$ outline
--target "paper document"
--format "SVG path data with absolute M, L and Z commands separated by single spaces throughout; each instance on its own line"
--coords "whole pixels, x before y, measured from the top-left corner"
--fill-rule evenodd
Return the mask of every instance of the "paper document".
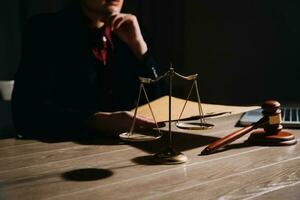
M 259 106 L 229 106 L 225 105 L 209 104 L 201 103 L 202 108 L 204 115 L 221 113 L 225 112 L 230 114 L 234 114 L 241 113 L 259 108 Z M 169 121 L 169 96 L 164 96 L 149 103 L 153 111 L 155 118 L 158 122 Z M 174 97 L 171 97 L 171 119 L 174 120 L 178 119 L 182 110 L 186 100 Z M 199 116 L 198 102 L 188 101 L 186 105 L 185 109 L 180 119 L 184 119 L 192 117 Z M 138 114 L 152 119 L 152 117 L 148 104 L 146 104 L 138 107 Z M 136 109 L 133 109 L 132 112 Z

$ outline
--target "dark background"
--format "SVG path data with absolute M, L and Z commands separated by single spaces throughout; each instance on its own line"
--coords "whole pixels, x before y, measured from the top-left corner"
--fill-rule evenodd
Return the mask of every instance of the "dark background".
M 157 60 L 163 71 L 167 70 L 169 63 L 172 62 L 177 72 L 182 74 L 199 73 L 199 87 L 202 100 L 211 103 L 244 104 L 250 103 L 259 104 L 264 100 L 270 98 L 285 102 L 295 102 L 300 100 L 299 87 L 300 78 L 299 71 L 299 63 L 300 3 L 295 0 L 206 0 L 125 0 L 125 6 L 124 11 L 136 14 L 140 22 L 146 26 L 152 37 Z M 0 40 L 0 80 L 12 79 L 17 69 L 20 57 L 21 38 L 22 26 L 30 16 L 44 12 L 54 12 L 68 4 L 71 0 L 12 0 L 8 1 L 1 1 L 0 6 L 1 19 Z M 175 81 L 174 94 L 181 97 L 187 94 L 187 85 Z

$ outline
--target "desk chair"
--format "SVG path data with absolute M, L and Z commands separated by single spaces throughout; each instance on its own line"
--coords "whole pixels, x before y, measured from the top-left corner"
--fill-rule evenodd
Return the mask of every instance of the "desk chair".
M 3 81 L 0 81 L 0 138 L 16 137 L 16 132 L 13 125 L 11 111 L 11 103 L 10 103 L 14 82 L 13 80 L 7 80 Z

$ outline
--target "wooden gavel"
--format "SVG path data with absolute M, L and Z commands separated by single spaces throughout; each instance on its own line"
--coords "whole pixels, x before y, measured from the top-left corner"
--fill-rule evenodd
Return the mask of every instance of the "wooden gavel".
M 253 132 L 249 138 L 248 137 L 248 142 L 253 144 L 278 146 L 285 145 L 293 145 L 297 143 L 295 136 L 288 132 L 282 131 L 283 126 L 281 124 L 281 116 L 280 103 L 276 101 L 267 101 L 263 103 L 262 107 L 263 111 L 262 110 L 263 117 L 258 121 L 246 127 L 229 134 L 226 136 L 208 145 L 201 153 L 202 155 L 206 155 L 214 152 L 220 148 L 234 141 L 248 133 L 258 128 L 264 128 L 264 130 L 260 131 Z

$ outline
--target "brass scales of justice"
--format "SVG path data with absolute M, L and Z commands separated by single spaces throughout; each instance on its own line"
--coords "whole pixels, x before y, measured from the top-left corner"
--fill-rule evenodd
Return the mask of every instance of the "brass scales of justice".
M 171 108 L 172 102 L 171 98 L 172 94 L 172 87 L 173 77 L 176 76 L 184 80 L 191 81 L 193 82 L 187 97 L 180 114 L 176 122 L 176 127 L 181 129 L 196 130 L 203 130 L 212 128 L 215 125 L 206 123 L 203 111 L 201 104 L 200 97 L 198 89 L 197 80 L 198 74 L 188 75 L 190 76 L 184 76 L 174 71 L 174 69 L 171 65 L 168 71 L 164 74 L 155 79 L 139 77 L 140 83 L 139 91 L 136 105 L 135 109 L 132 123 L 129 132 L 125 132 L 119 135 L 120 138 L 125 141 L 135 142 L 150 141 L 159 139 L 163 136 L 162 132 L 158 125 L 157 121 L 155 118 L 147 93 L 145 89 L 144 84 L 152 84 L 157 82 L 167 77 L 168 77 L 169 81 L 169 96 L 168 109 L 169 113 L 168 126 L 168 142 L 167 146 L 163 151 L 158 153 L 153 156 L 153 158 L 156 163 L 167 164 L 177 164 L 184 163 L 188 160 L 186 156 L 182 153 L 177 151 L 173 148 L 172 129 L 171 130 L 172 121 L 171 116 L 172 112 Z M 156 126 L 156 131 L 153 130 L 146 133 L 144 132 L 139 133 L 135 132 L 135 122 L 141 95 L 142 91 L 144 94 L 151 114 Z M 197 96 L 198 107 L 199 111 L 199 122 L 187 123 L 182 121 L 181 118 L 190 97 L 194 88 L 195 88 Z

